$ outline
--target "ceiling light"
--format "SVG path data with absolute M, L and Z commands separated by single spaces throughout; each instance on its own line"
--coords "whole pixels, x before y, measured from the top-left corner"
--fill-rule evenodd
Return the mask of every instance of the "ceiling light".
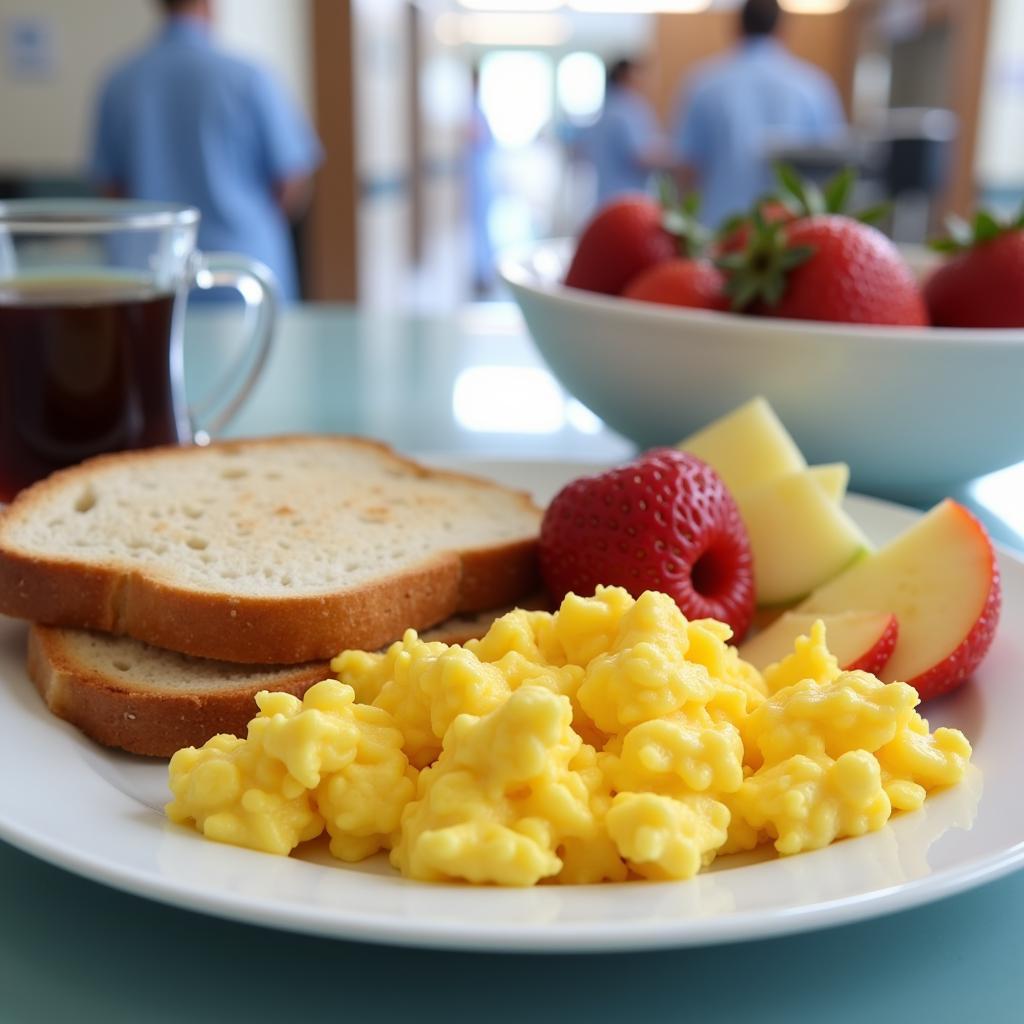
M 469 10 L 478 12 L 519 13 L 547 12 L 556 10 L 564 5 L 564 0 L 457 0 L 460 6 Z
M 780 7 L 788 13 L 801 14 L 832 14 L 841 12 L 849 6 L 849 0 L 780 0 Z
M 450 46 L 471 45 L 483 47 L 520 46 L 557 46 L 567 41 L 572 33 L 572 25 L 565 16 L 556 14 L 460 13 L 447 12 L 440 15 L 435 22 L 435 35 L 442 44 Z
M 568 0 L 568 7 L 581 13 L 622 14 L 646 14 L 659 13 L 666 14 L 702 12 L 710 8 L 712 0 Z

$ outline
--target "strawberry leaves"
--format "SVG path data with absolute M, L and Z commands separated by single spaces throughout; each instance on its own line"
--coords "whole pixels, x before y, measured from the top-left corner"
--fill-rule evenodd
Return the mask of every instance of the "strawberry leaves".
M 778 304 L 785 291 L 788 273 L 814 256 L 814 250 L 808 246 L 788 246 L 784 224 L 778 222 L 768 223 L 759 209 L 755 209 L 750 218 L 752 229 L 748 244 L 739 252 L 722 255 L 714 262 L 726 275 L 726 292 L 733 310 L 740 312 L 759 300 L 773 307 Z
M 805 182 L 791 165 L 779 163 L 774 167 L 780 190 L 779 199 L 796 214 L 809 216 L 825 212 L 825 196 L 821 189 L 809 181 Z
M 856 176 L 854 168 L 848 167 L 841 171 L 825 185 L 823 196 L 825 203 L 825 212 L 834 213 L 840 213 L 844 211 L 851 196 L 855 182 Z
M 849 216 L 863 223 L 874 224 L 889 212 L 889 203 L 877 204 L 855 213 L 850 213 L 847 208 L 852 198 L 857 177 L 854 167 L 845 167 L 821 187 L 810 181 L 803 179 L 793 167 L 783 163 L 775 164 L 775 171 L 781 194 L 775 199 L 787 206 L 794 215 L 807 217 L 823 214 L 839 214 Z
M 851 215 L 846 212 L 856 186 L 856 171 L 851 167 L 844 168 L 822 186 L 805 179 L 789 164 L 780 163 L 774 166 L 779 188 L 778 195 L 761 198 L 750 213 L 730 220 L 722 229 L 720 240 L 732 238 L 741 230 L 745 241 L 740 252 L 725 249 L 715 262 L 726 275 L 726 291 L 734 311 L 741 311 L 758 302 L 774 309 L 784 298 L 789 273 L 815 256 L 814 246 L 789 244 L 789 224 L 818 216 L 840 216 L 866 224 L 873 224 L 888 212 L 889 204 L 880 204 Z M 783 217 L 772 210 L 773 206 L 783 208 Z
M 712 233 L 699 221 L 700 195 L 695 191 L 681 197 L 673 180 L 666 176 L 661 176 L 658 181 L 658 198 L 663 211 L 662 226 L 678 240 L 680 256 L 685 259 L 698 259 L 704 254 L 712 238 Z
M 929 247 L 938 252 L 950 254 L 963 252 L 992 241 L 1006 234 L 1024 229 L 1024 204 L 1016 216 L 1006 220 L 1000 220 L 990 212 L 983 209 L 976 212 L 972 222 L 956 215 L 949 215 L 946 220 L 948 236 L 930 241 Z

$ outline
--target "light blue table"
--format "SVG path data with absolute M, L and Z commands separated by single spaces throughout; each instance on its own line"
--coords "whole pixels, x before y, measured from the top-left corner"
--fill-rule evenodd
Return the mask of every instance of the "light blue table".
M 602 956 L 508 956 L 440 953 L 359 945 L 294 935 L 219 920 L 159 905 L 78 878 L 0 843 L 0 1024 L 31 1022 L 314 1021 L 390 1022 L 469 1021 L 827 1021 L 1024 1021 L 1024 872 L 928 907 L 861 924 L 786 939 L 694 950 Z M 321 429 L 374 434 L 406 450 L 600 461 L 622 458 L 631 450 L 554 386 L 508 308 L 500 307 L 433 323 L 364 318 L 340 309 L 295 311 L 288 317 L 266 376 L 232 431 L 233 435 Z M 1014 529 L 1024 477 L 1017 469 L 984 481 L 970 492 L 1004 540 L 1024 546 Z M 232 329 L 209 317 L 191 323 L 190 384 L 198 389 L 215 376 L 232 346 Z

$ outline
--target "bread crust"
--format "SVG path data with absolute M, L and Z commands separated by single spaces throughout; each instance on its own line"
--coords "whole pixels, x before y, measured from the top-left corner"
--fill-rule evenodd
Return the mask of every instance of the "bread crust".
M 103 745 L 146 756 L 169 757 L 181 747 L 200 746 L 217 733 L 243 734 L 256 709 L 253 699 L 259 690 L 268 688 L 300 696 L 313 684 L 332 675 L 328 661 L 294 667 L 290 673 L 275 680 L 271 687 L 264 681 L 256 684 L 227 686 L 221 691 L 198 694 L 172 690 L 163 691 L 143 690 L 119 683 L 106 674 L 89 669 L 70 657 L 63 641 L 63 630 L 35 625 L 29 629 L 27 663 L 30 678 L 51 711 Z
M 28 632 L 27 659 L 29 676 L 50 710 L 100 744 L 141 755 L 166 758 L 185 746 L 200 746 L 218 732 L 244 736 L 248 723 L 256 712 L 254 698 L 261 689 L 287 692 L 299 697 L 319 680 L 334 677 L 328 660 L 296 665 L 270 680 L 265 676 L 247 684 L 225 680 L 223 689 L 192 692 L 179 688 L 157 689 L 148 684 L 144 690 L 132 684 L 131 674 L 121 678 L 86 664 L 69 648 L 69 630 L 35 624 Z M 423 638 L 455 645 L 485 634 L 495 618 L 511 609 L 503 607 L 467 618 L 457 618 L 444 622 Z M 547 595 L 533 593 L 522 604 L 527 607 L 544 607 Z
M 81 486 L 96 472 L 113 463 L 145 462 L 171 454 L 185 458 L 194 449 L 168 447 L 101 456 L 57 473 L 25 490 L 0 516 L 0 613 L 47 624 L 84 628 L 126 635 L 172 651 L 229 662 L 256 664 L 297 664 L 329 658 L 343 648 L 375 649 L 391 641 L 406 628 L 426 629 L 454 615 L 511 604 L 538 587 L 536 536 L 479 549 L 440 551 L 417 565 L 367 584 L 314 595 L 248 596 L 178 586 L 123 564 L 88 565 L 63 557 L 50 558 L 24 552 L 5 542 L 5 526 L 31 514 L 34 502 L 54 488 Z M 503 490 L 499 485 L 467 475 L 428 468 L 400 456 L 379 442 L 342 436 L 338 443 L 367 447 L 415 474 Z M 227 449 L 329 440 L 321 436 L 302 435 L 220 443 Z M 508 490 L 509 499 L 539 520 L 540 512 L 526 493 Z

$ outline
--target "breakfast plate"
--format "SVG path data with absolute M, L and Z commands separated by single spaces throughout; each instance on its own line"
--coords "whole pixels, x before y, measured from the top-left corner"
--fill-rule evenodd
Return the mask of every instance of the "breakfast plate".
M 692 946 L 786 934 L 867 918 L 926 903 L 995 878 L 1024 864 L 1024 806 L 1019 799 L 1019 780 L 1024 770 L 1018 723 L 1024 721 L 1024 638 L 1012 628 L 1024 613 L 1024 561 L 1002 551 L 1003 625 L 988 656 L 971 684 L 924 709 L 931 724 L 961 727 L 974 744 L 973 765 L 961 786 L 933 795 L 921 811 L 899 816 L 881 831 L 787 859 L 758 854 L 722 858 L 693 880 L 680 883 L 637 882 L 589 886 L 542 886 L 526 890 L 418 883 L 398 877 L 382 855 L 352 867 L 332 860 L 325 845 L 313 843 L 298 857 L 284 858 L 212 843 L 164 818 L 166 765 L 101 748 L 49 714 L 24 673 L 25 625 L 0 618 L 0 836 L 24 850 L 81 875 L 142 896 L 202 912 L 267 926 L 361 941 L 470 950 L 573 951 Z M 541 502 L 588 467 L 564 463 L 466 463 L 456 465 L 531 490 Z M 884 541 L 914 521 L 915 511 L 852 495 L 848 509 L 873 540 Z

